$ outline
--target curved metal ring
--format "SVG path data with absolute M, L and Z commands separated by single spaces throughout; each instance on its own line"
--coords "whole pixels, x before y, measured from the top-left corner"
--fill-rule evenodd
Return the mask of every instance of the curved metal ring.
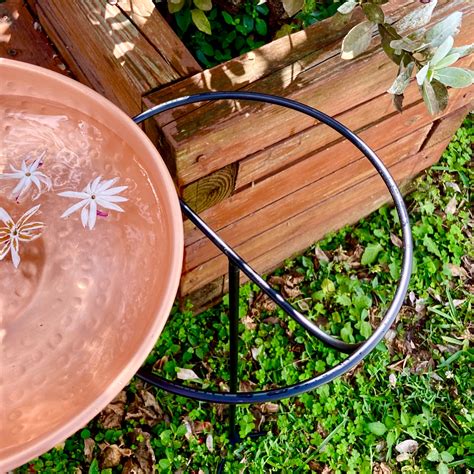
M 229 246 L 185 203 L 181 200 L 181 208 L 186 215 L 220 250 L 289 315 L 309 332 L 326 344 L 342 352 L 349 353 L 349 357 L 333 368 L 315 377 L 287 387 L 251 393 L 243 392 L 234 393 L 214 392 L 182 386 L 142 369 L 136 374 L 142 379 L 162 389 L 175 394 L 207 402 L 235 404 L 244 403 L 260 403 L 298 395 L 320 386 L 338 377 L 355 366 L 372 351 L 381 340 L 394 321 L 402 305 L 407 291 L 412 269 L 413 246 L 408 214 L 401 194 L 394 180 L 378 156 L 352 131 L 331 117 L 311 107 L 289 99 L 262 93 L 248 92 L 209 92 L 182 97 L 156 106 L 134 117 L 133 120 L 138 124 L 162 112 L 197 102 L 228 99 L 233 100 L 245 100 L 269 103 L 282 106 L 308 115 L 331 127 L 357 147 L 373 165 L 385 183 L 394 201 L 402 230 L 403 252 L 402 269 L 395 294 L 392 302 L 379 326 L 365 342 L 356 344 L 348 344 L 327 334 L 295 309 L 277 292 L 273 289 Z

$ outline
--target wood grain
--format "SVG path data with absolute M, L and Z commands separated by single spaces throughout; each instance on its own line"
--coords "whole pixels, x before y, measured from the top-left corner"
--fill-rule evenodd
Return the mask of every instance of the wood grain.
M 44 27 L 52 26 L 56 44 L 60 51 L 72 56 L 77 69 L 81 71 L 81 77 L 85 77 L 94 89 L 115 103 L 129 114 L 137 114 L 141 109 L 141 98 L 143 94 L 158 86 L 167 84 L 182 77 L 151 43 L 117 5 L 111 5 L 105 0 L 90 0 L 86 2 L 75 0 L 65 2 L 58 0 L 38 0 L 37 4 L 42 13 L 42 17 L 47 19 Z M 155 16 L 148 20 L 153 23 Z
M 232 194 L 235 188 L 235 184 L 237 175 L 237 164 L 233 163 L 187 186 L 181 193 L 182 198 L 195 212 L 199 213 L 207 209 L 224 200 Z
M 252 262 L 259 258 L 261 263 L 257 270 L 266 271 L 275 267 L 292 254 L 300 251 L 329 232 L 363 217 L 367 209 L 375 210 L 381 204 L 376 195 L 377 190 L 387 197 L 387 192 L 384 184 L 378 176 L 372 176 L 349 187 L 345 186 L 343 191 L 330 197 L 325 201 L 319 201 L 302 212 L 246 241 L 235 247 L 242 256 Z M 434 123 L 435 133 L 429 135 L 423 143 L 423 150 L 407 158 L 402 156 L 401 141 L 387 146 L 385 150 L 380 150 L 380 156 L 387 161 L 390 153 L 392 161 L 397 154 L 401 160 L 391 165 L 390 170 L 399 183 L 407 183 L 416 175 L 438 160 L 441 153 L 449 142 L 454 132 L 459 126 L 469 109 L 465 107 Z M 182 278 L 181 291 L 183 295 L 189 293 L 203 286 L 205 282 L 212 282 L 217 276 L 224 275 L 227 269 L 226 258 L 219 256 L 184 274 Z M 279 246 L 287 252 L 280 258 L 272 250 Z M 353 216 L 349 221 L 345 209 L 352 209 Z M 409 141 L 407 137 L 404 147 L 408 146 Z
M 117 5 L 120 9 L 133 23 L 160 54 L 166 62 L 168 62 L 181 77 L 185 77 L 202 71 L 202 69 L 194 58 L 159 12 L 152 0 L 120 0 Z
M 28 7 L 23 0 L 8 0 L 0 5 L 0 57 L 4 58 L 17 60 L 44 67 L 62 74 L 67 74 L 66 68 L 64 63 L 39 27 L 38 24 L 35 28 L 34 19 L 30 12 Z
M 277 107 L 233 102 L 229 104 L 220 103 L 204 106 L 163 127 L 163 132 L 175 154 L 178 183 L 182 186 L 235 161 L 242 159 L 313 125 L 313 119 Z M 377 47 L 353 62 L 342 62 L 339 57 L 339 45 L 330 45 L 315 52 L 314 50 L 302 59 L 245 86 L 245 90 L 263 91 L 292 98 L 316 107 L 333 116 L 348 110 L 381 94 L 385 91 L 396 73 L 396 68 Z M 433 23 L 457 9 L 464 11 L 463 29 L 458 38 L 458 43 L 469 42 L 474 24 L 474 6 L 471 2 L 456 0 L 437 7 Z
M 233 223 L 218 234 L 246 259 L 253 259 L 280 243 L 286 244 L 289 255 L 301 249 L 293 247 L 297 233 L 302 232 L 302 227 L 317 228 L 321 222 L 318 217 L 315 222 L 302 220 L 309 209 L 318 208 L 322 210 L 334 200 L 338 200 L 339 211 L 347 205 L 344 197 L 346 190 L 355 187 L 373 177 L 380 179 L 369 163 L 364 160 L 360 160 L 317 181 L 307 190 L 303 190 L 262 209 L 239 222 Z M 193 291 L 205 282 L 211 282 L 218 276 L 225 274 L 227 266 L 226 257 L 213 252 L 213 257 L 192 268 L 189 258 L 194 266 L 199 257 L 206 258 L 211 255 L 206 241 L 202 240 L 187 249 L 184 268 L 185 274 L 182 280 L 182 292 L 187 293 Z M 389 170 L 405 158 L 416 153 L 427 135 L 432 124 L 394 144 L 392 143 L 378 152 Z M 250 229 L 252 233 L 250 237 L 246 235 Z
M 200 214 L 210 227 L 221 233 L 227 226 L 233 225 L 254 215 L 267 206 L 287 196 L 287 200 L 292 200 L 295 208 L 299 205 L 298 199 L 302 194 L 294 194 L 300 189 L 304 189 L 311 184 L 363 158 L 361 153 L 347 139 L 311 153 L 306 159 L 298 162 L 284 170 L 245 189 Z M 370 147 L 376 151 L 431 123 L 433 119 L 427 112 L 423 103 L 419 102 L 406 110 L 402 115 L 394 115 L 361 132 L 360 136 Z M 197 240 L 203 240 L 202 234 L 188 222 L 185 225 L 185 245 L 188 250 L 186 259 L 195 258 L 191 247 Z M 202 258 L 209 252 L 214 252 L 208 247 Z M 253 235 L 252 226 L 247 230 Z M 318 196 L 314 195 L 313 200 L 319 200 Z M 232 234 L 232 238 L 237 239 L 236 234 Z M 282 220 L 288 216 L 282 215 Z M 468 96 L 462 99 L 467 100 Z

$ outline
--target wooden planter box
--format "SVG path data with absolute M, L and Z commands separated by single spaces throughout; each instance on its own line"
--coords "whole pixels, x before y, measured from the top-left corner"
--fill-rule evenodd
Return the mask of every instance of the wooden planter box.
M 357 132 L 378 153 L 402 187 L 423 170 L 436 162 L 472 105 L 472 89 L 450 90 L 450 107 L 439 117 L 430 117 L 415 85 L 411 85 L 406 93 L 404 113 L 396 113 L 386 92 L 396 74 L 396 68 L 376 44 L 368 53 L 356 60 L 347 62 L 339 58 L 340 40 L 358 20 L 357 15 L 343 28 L 335 28 L 330 19 L 203 72 L 154 8 L 151 0 L 126 0 L 112 6 L 104 0 L 83 1 L 35 0 L 35 5 L 41 22 L 77 77 L 115 102 L 130 114 L 177 97 L 210 90 L 243 90 L 265 92 L 292 98 L 315 107 L 336 118 Z M 167 112 L 146 123 L 146 131 L 161 151 L 174 177 L 180 194 L 229 243 L 261 273 L 279 266 L 283 260 L 303 250 L 329 232 L 356 221 L 389 200 L 387 191 L 371 166 L 358 151 L 330 129 L 305 116 L 274 106 L 235 101 L 199 104 Z M 227 261 L 189 222 L 185 222 L 185 256 L 180 296 L 190 296 L 198 307 L 220 298 L 227 288 Z M 474 26 L 474 5 L 468 0 L 441 0 L 435 10 L 434 23 L 456 10 L 464 11 L 463 28 L 456 41 L 460 44 L 471 43 Z M 393 21 L 420 4 L 414 0 L 396 0 L 385 6 Z M 463 60 L 466 67 L 472 62 L 469 56 Z

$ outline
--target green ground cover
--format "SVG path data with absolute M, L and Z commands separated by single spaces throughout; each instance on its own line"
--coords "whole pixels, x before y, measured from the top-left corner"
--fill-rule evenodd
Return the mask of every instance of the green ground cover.
M 466 473 L 474 467 L 472 393 L 473 325 L 472 318 L 473 262 L 471 201 L 473 117 L 467 119 L 437 165 L 415 182 L 407 201 L 413 229 L 416 262 L 409 293 L 398 319 L 383 341 L 357 369 L 309 394 L 276 403 L 238 407 L 238 423 L 242 437 L 257 429 L 269 432 L 264 438 L 248 439 L 230 451 L 227 440 L 226 408 L 187 400 L 145 386 L 134 379 L 113 404 L 86 427 L 64 443 L 23 468 L 18 472 L 149 473 L 155 464 L 157 472 L 214 473 L 222 456 L 227 457 L 225 472 L 267 473 L 271 472 L 374 473 L 406 472 L 413 473 Z M 395 211 L 386 206 L 360 222 L 331 235 L 306 251 L 305 255 L 289 261 L 269 279 L 304 312 L 328 331 L 347 341 L 357 341 L 370 334 L 393 295 L 400 264 L 399 233 Z M 242 289 L 240 337 L 240 364 L 241 390 L 269 388 L 301 381 L 338 363 L 343 357 L 310 337 L 249 284 Z M 221 305 L 198 316 L 175 309 L 147 364 L 170 379 L 187 378 L 185 383 L 205 388 L 225 389 L 228 382 L 227 355 L 228 351 L 226 301 Z

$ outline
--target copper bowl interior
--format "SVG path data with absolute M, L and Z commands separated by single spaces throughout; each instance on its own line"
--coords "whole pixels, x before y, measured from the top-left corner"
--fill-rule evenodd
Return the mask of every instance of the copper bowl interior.
M 52 179 L 53 189 L 34 200 L 31 192 L 16 202 L 11 194 L 13 182 L 0 179 L 0 207 L 8 211 L 14 221 L 36 204 L 42 204 L 37 217 L 47 225 L 41 238 L 20 246 L 21 264 L 14 268 L 10 254 L 0 262 L 0 472 L 12 469 L 47 451 L 82 427 L 110 402 L 132 377 L 153 347 L 165 324 L 177 290 L 181 270 L 183 246 L 182 220 L 174 185 L 160 156 L 144 133 L 120 110 L 101 96 L 77 82 L 41 68 L 14 61 L 0 59 L 0 173 L 10 172 L 10 164 L 18 168 L 24 159 L 45 153 L 41 170 Z M 97 175 L 105 179 L 118 178 L 118 185 L 129 186 L 122 194 L 129 200 L 121 204 L 125 212 L 109 212 L 107 216 L 99 216 L 92 231 L 82 226 L 80 212 L 61 219 L 61 214 L 76 201 L 58 196 L 64 190 L 82 190 Z

